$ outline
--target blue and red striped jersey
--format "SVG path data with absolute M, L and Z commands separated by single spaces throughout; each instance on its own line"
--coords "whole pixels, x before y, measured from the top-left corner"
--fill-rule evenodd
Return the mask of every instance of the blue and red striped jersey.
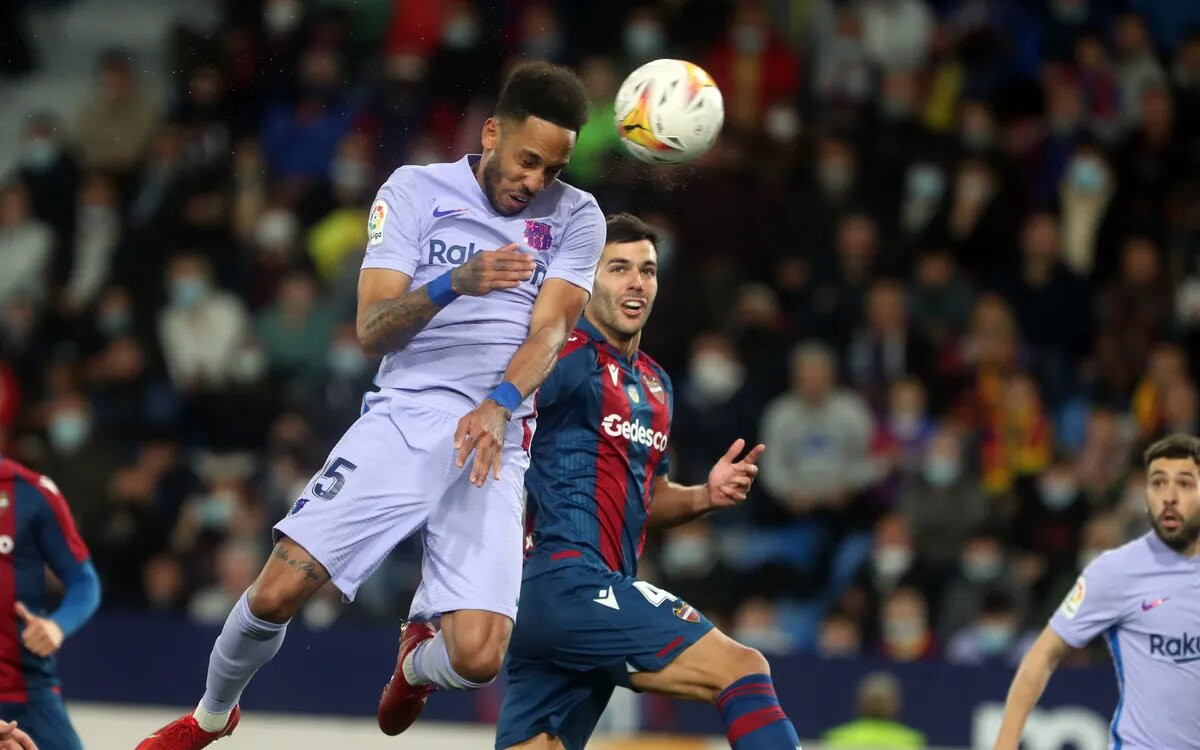
M 15 602 L 20 601 L 35 615 L 46 616 L 45 568 L 48 564 L 58 578 L 65 582 L 75 580 L 81 567 L 88 565 L 89 552 L 77 530 L 69 508 L 57 487 L 51 480 L 6 458 L 0 458 L 0 702 L 24 702 L 31 691 L 54 688 L 58 684 L 54 667 L 55 657 L 39 658 L 22 645 L 19 620 L 15 612 Z
M 611 570 L 634 576 L 642 549 L 655 479 L 667 473 L 669 466 L 667 451 L 673 406 L 672 382 L 659 365 L 640 351 L 628 357 L 607 343 L 599 330 L 583 317 L 559 356 L 557 366 L 539 390 L 536 403 L 538 428 L 531 449 L 531 463 L 525 481 L 528 498 L 527 515 L 533 548 L 526 566 L 527 576 L 541 570 L 547 561 L 576 556 Z

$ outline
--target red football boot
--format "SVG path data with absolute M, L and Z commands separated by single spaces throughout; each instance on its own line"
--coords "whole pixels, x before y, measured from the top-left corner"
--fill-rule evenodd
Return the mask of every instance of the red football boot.
M 240 708 L 235 705 L 225 728 L 217 732 L 207 732 L 200 727 L 191 712 L 156 731 L 137 745 L 136 750 L 201 750 L 217 740 L 232 734 L 240 719 Z
M 417 718 L 425 705 L 428 695 L 436 689 L 434 684 L 411 685 L 404 676 L 403 665 L 406 658 L 419 644 L 435 636 L 436 632 L 429 623 L 408 622 L 402 627 L 397 662 L 394 674 L 383 690 L 378 707 L 378 724 L 383 733 L 390 736 L 398 735 L 408 729 Z

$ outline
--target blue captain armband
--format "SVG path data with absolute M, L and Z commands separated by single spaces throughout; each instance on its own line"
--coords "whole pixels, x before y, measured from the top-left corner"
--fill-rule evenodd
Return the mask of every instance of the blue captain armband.
M 504 381 L 491 392 L 486 398 L 493 400 L 511 413 L 515 412 L 516 408 L 522 403 L 523 399 L 518 388 L 508 381 Z
M 440 307 L 445 307 L 460 296 L 458 293 L 454 292 L 452 288 L 451 271 L 448 271 L 435 278 L 426 285 L 427 294 L 432 302 Z

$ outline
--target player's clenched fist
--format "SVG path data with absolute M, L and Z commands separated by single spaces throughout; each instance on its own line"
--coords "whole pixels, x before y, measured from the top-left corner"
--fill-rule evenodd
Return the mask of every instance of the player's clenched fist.
M 18 728 L 16 722 L 7 722 L 0 720 L 0 750 L 38 750 L 37 746 L 27 734 Z
M 531 256 L 517 250 L 517 243 L 510 243 L 492 251 L 479 252 L 451 272 L 451 289 L 459 295 L 478 296 L 485 295 L 494 290 L 515 288 L 531 278 L 535 269 L 535 264 Z
M 497 481 L 500 475 L 505 427 L 511 415 L 508 410 L 493 400 L 487 399 L 459 421 L 454 440 L 457 467 L 462 468 L 474 450 L 475 456 L 470 475 L 470 482 L 477 487 L 482 487 L 490 472 Z
M 759 468 L 756 464 L 758 458 L 766 448 L 762 444 L 756 445 L 742 460 L 734 462 L 745 446 L 745 441 L 739 438 L 731 446 L 725 455 L 713 466 L 708 478 L 707 487 L 713 509 L 726 508 L 746 499 L 751 485 L 758 472 Z
M 17 602 L 15 606 L 16 615 L 25 624 L 22 633 L 22 641 L 27 649 L 40 657 L 46 657 L 56 652 L 62 644 L 64 635 L 60 626 L 51 619 L 33 615 L 21 602 Z

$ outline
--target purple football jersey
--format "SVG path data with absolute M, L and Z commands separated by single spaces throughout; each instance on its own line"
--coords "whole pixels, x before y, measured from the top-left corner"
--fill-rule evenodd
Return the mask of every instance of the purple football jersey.
M 537 195 L 520 214 L 505 217 L 494 211 L 472 173 L 479 156 L 471 155 L 452 163 L 399 167 L 382 186 L 368 218 L 368 246 L 362 268 L 392 269 L 411 276 L 416 289 L 480 252 L 516 242 L 519 250 L 534 256 L 537 267 L 532 279 L 516 289 L 494 291 L 482 297 L 460 297 L 442 310 L 404 348 L 385 355 L 374 382 L 378 387 L 428 395 L 462 413 L 480 403 L 499 382 L 512 356 L 525 339 L 534 302 L 545 279 L 560 278 L 589 291 L 605 238 L 605 219 L 592 195 L 557 180 Z M 524 417 L 532 412 L 530 397 L 513 416 Z
M 1051 628 L 1070 645 L 1078 649 L 1102 633 L 1112 653 L 1121 693 L 1111 724 L 1111 746 L 1118 750 L 1177 750 L 1200 748 L 1200 639 L 1200 558 L 1186 558 L 1168 547 L 1152 531 L 1125 545 L 1105 553 L 1089 564 L 1050 621 Z

